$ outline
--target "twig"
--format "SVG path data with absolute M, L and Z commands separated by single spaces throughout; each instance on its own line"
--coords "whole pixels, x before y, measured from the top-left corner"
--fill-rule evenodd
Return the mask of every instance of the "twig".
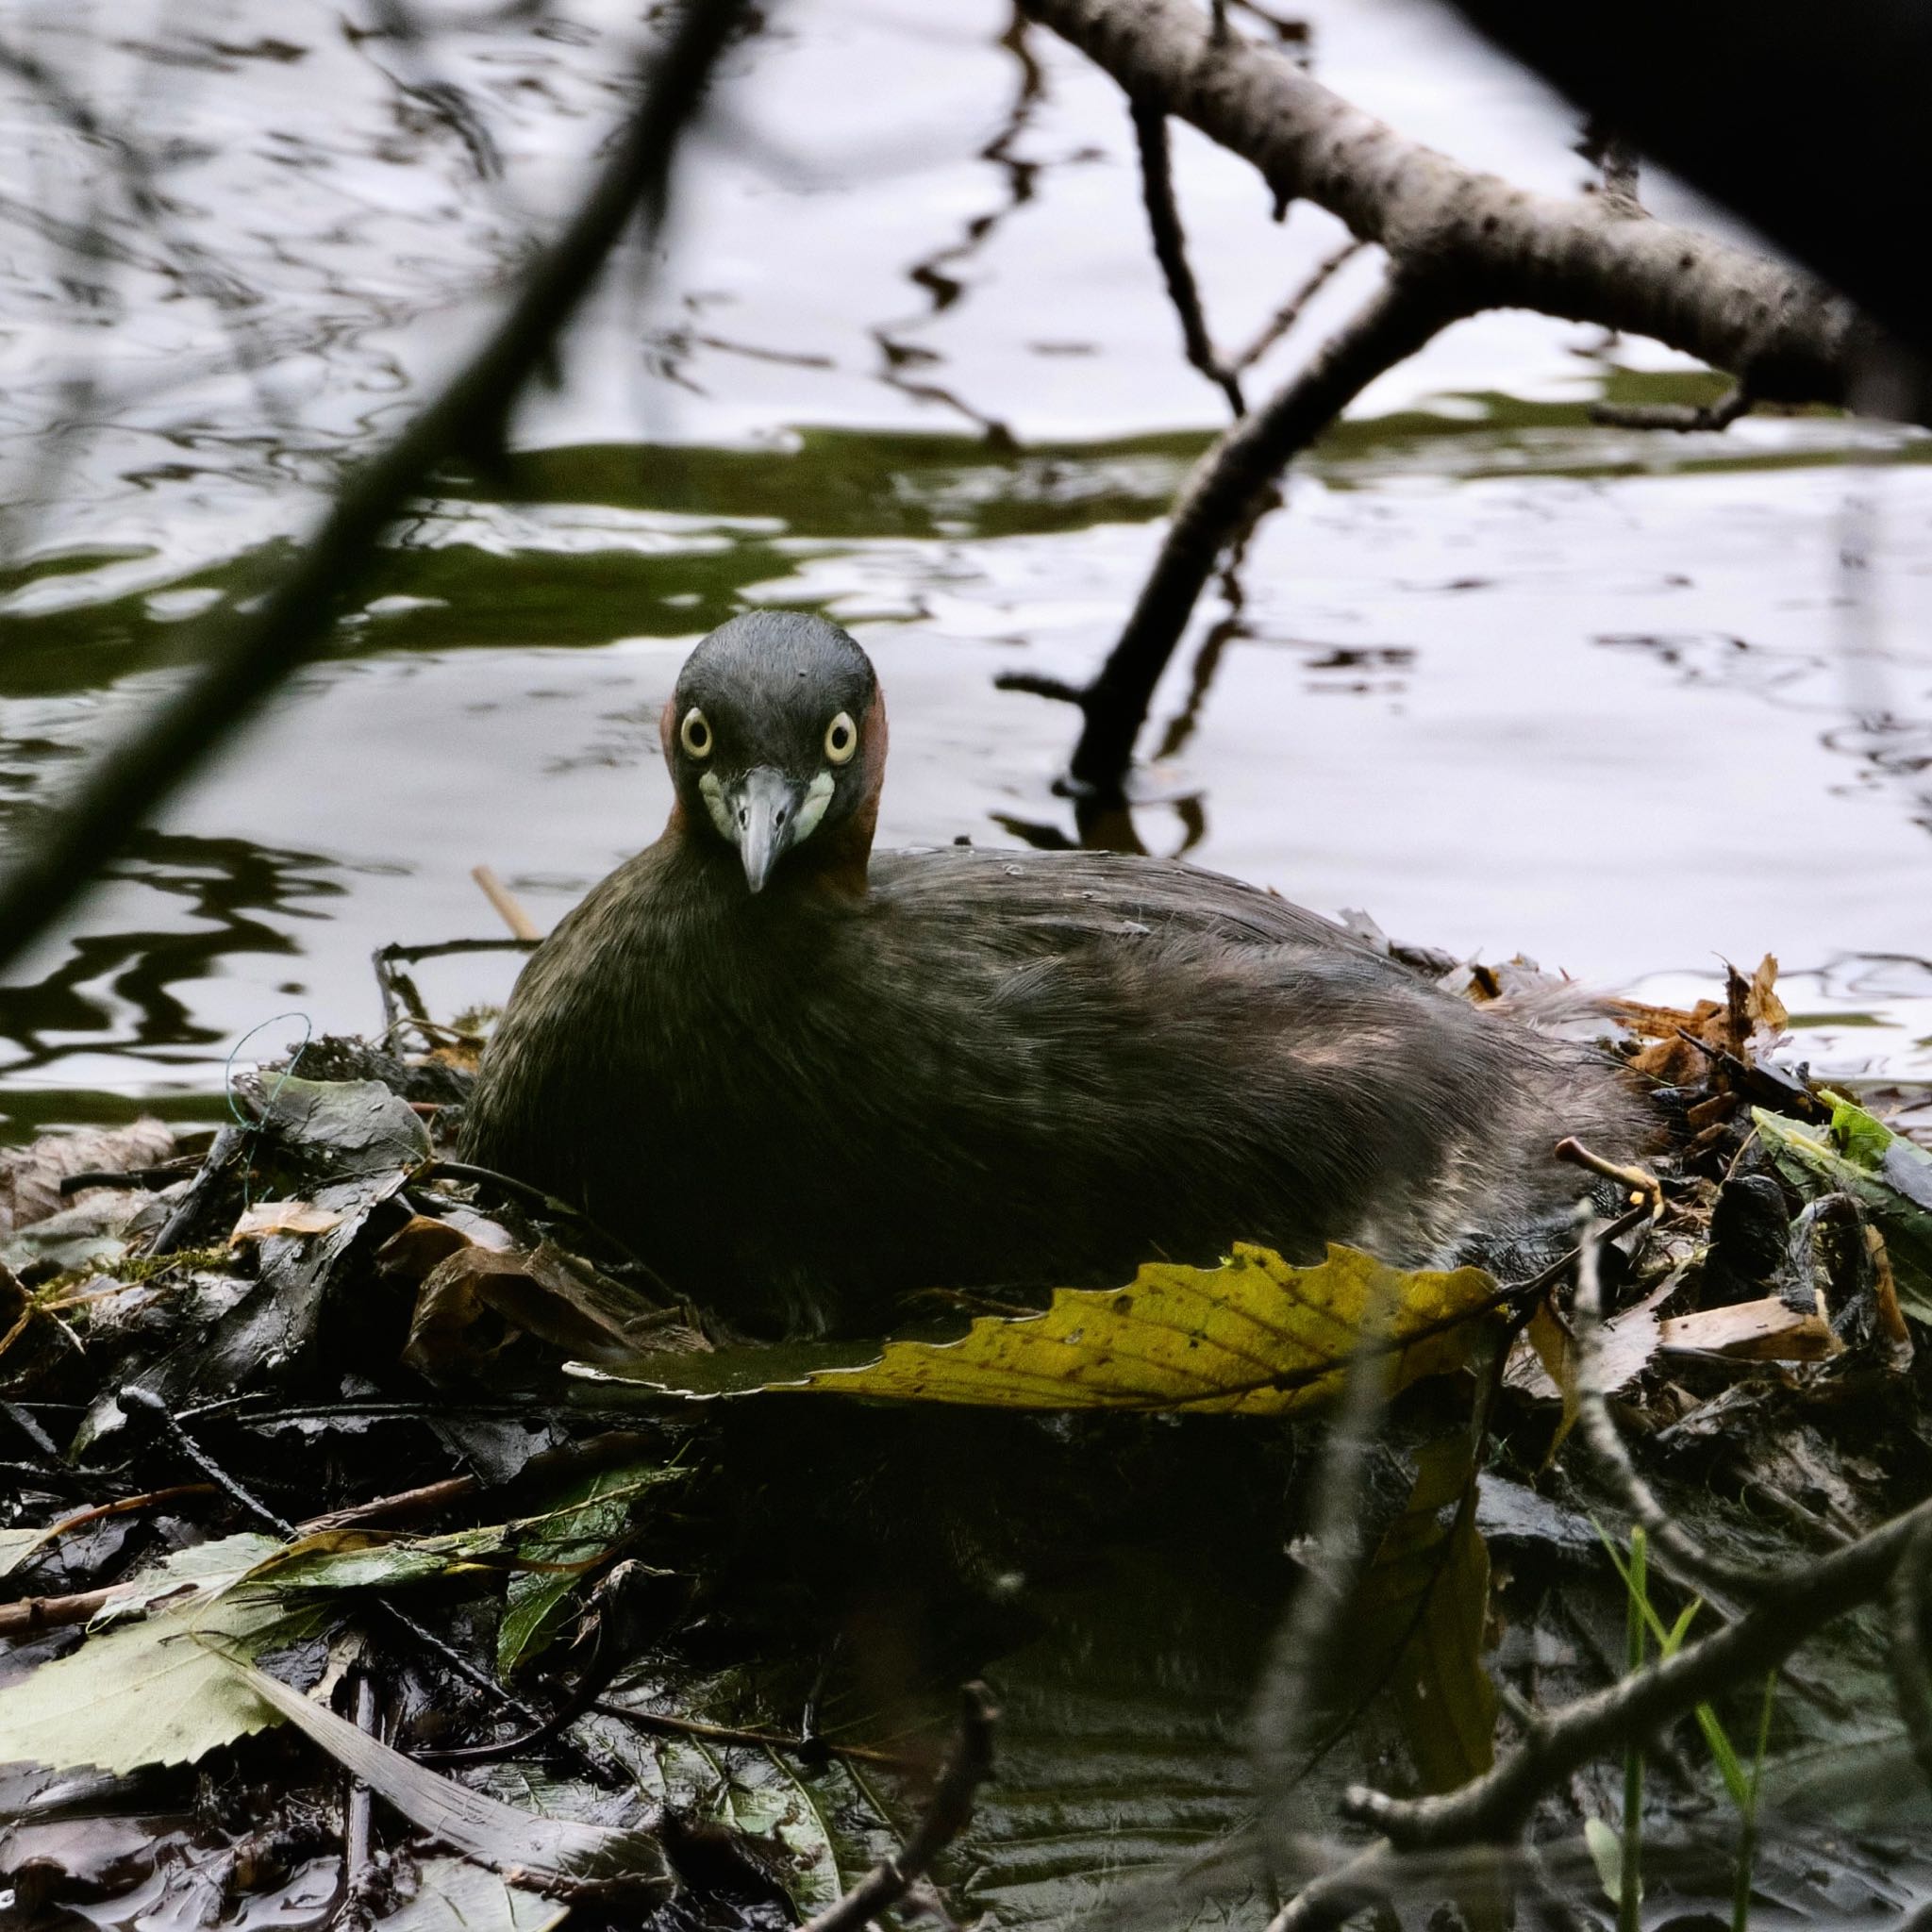
M 337 1924 L 353 1925 L 366 1923 L 365 1898 L 372 1873 L 372 1790 L 365 1781 L 350 1774 L 344 1827 L 343 1880 Z M 377 1735 L 377 1715 L 374 1677 L 366 1660 L 355 1672 L 355 1723 L 367 1737 Z
M 134 1585 L 125 1582 L 63 1596 L 29 1598 L 0 1606 L 0 1639 L 43 1630 L 66 1627 L 89 1622 L 96 1612 L 117 1597 L 128 1593 Z
M 1197 285 L 1187 258 L 1184 231 L 1174 189 L 1166 113 L 1157 101 L 1137 96 L 1131 102 L 1131 114 L 1140 159 L 1143 204 L 1147 212 L 1155 254 L 1181 326 L 1186 356 L 1190 364 L 1221 389 L 1237 419 L 1246 411 L 1238 375 L 1216 354 L 1205 320 Z M 1225 29 L 1224 18 L 1218 25 L 1217 35 Z
M 1600 1756 L 1660 1727 L 1740 1683 L 1775 1667 L 1826 1624 L 1884 1591 L 1913 1538 L 1932 1529 L 1932 1502 L 1919 1506 L 1846 1548 L 1817 1557 L 1795 1574 L 1786 1588 L 1763 1599 L 1732 1623 L 1644 1671 L 1555 1712 L 1483 1775 L 1444 1795 L 1404 1800 L 1361 1787 L 1351 1788 L 1342 1803 L 1345 1813 L 1406 1848 L 1499 1840 L 1518 1832 L 1542 1793 Z
M 1648 1204 L 1653 1217 L 1662 1211 L 1664 1202 L 1661 1185 L 1657 1177 L 1639 1168 L 1615 1163 L 1591 1150 L 1572 1135 L 1560 1140 L 1554 1150 L 1555 1158 L 1617 1183 Z
M 743 0 L 704 0 L 677 11 L 662 49 L 647 63 L 637 109 L 558 241 L 533 260 L 500 325 L 399 435 L 347 482 L 293 565 L 256 607 L 212 625 L 201 669 L 154 708 L 130 739 L 96 758 L 66 805 L 42 822 L 32 841 L 0 877 L 0 967 L 10 963 L 39 937 L 179 781 L 325 640 L 341 601 L 366 575 L 384 531 L 444 458 L 476 443 L 479 429 L 500 423 L 591 288 L 608 255 L 640 212 L 655 229 L 661 213 L 671 161 L 681 132 L 702 100 L 715 59 L 741 18 Z
M 970 1821 L 977 1790 L 992 1772 L 992 1732 L 998 1714 L 988 1687 L 975 1681 L 963 1687 L 958 1734 L 925 1814 L 898 1856 L 886 1857 L 831 1907 L 806 1923 L 800 1932 L 847 1932 L 872 1922 L 897 1904 Z
M 1322 260 L 1243 350 L 1233 360 L 1233 369 L 1245 373 L 1284 337 L 1304 313 L 1312 300 L 1346 264 L 1361 253 L 1367 244 L 1353 236 Z
M 1695 406 L 1667 403 L 1648 405 L 1593 401 L 1587 408 L 1590 421 L 1600 425 L 1644 429 L 1659 429 L 1678 432 L 1721 431 L 1751 410 L 1755 401 L 1741 383 L 1714 403 Z
M 1371 381 L 1418 350 L 1459 313 L 1456 303 L 1439 291 L 1392 275 L 1299 374 L 1265 403 L 1227 429 L 1198 463 L 1176 501 L 1161 549 L 1124 630 L 1086 695 L 1083 727 L 1070 768 L 1073 786 L 1109 801 L 1120 802 L 1135 742 L 1166 664 L 1221 557 L 1251 524 L 1256 495 L 1271 489 L 1284 465 L 1311 442 Z
M 249 1515 L 287 1541 L 299 1540 L 298 1527 L 254 1496 L 240 1481 L 201 1446 L 159 1396 L 134 1384 L 120 1390 L 117 1398 L 124 1409 L 132 1407 L 149 1414 L 179 1453 L 197 1467 Z M 505 1689 L 408 1612 L 378 1596 L 372 1606 L 440 1659 L 443 1665 L 488 1698 L 536 1726 L 543 1723 L 542 1715 L 522 1698 Z
M 479 864 L 472 868 L 472 876 L 517 941 L 534 943 L 541 941 L 542 935 L 523 907 L 488 864 Z

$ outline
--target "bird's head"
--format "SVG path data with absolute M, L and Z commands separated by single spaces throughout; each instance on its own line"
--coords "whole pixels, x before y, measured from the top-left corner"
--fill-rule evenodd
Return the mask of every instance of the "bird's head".
M 790 611 L 758 611 L 734 617 L 701 641 L 685 662 L 659 723 L 664 749 L 689 834 L 699 840 L 721 840 L 738 854 L 750 892 L 761 892 L 781 864 L 862 888 L 884 768 L 887 736 L 884 704 L 871 660 L 847 632 L 821 617 Z

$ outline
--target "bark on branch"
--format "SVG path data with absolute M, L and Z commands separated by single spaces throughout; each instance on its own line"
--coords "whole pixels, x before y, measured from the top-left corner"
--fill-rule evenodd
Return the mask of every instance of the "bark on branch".
M 1615 213 L 1599 197 L 1569 199 L 1529 192 L 1429 149 L 1357 108 L 1280 57 L 1233 34 L 1217 42 L 1209 20 L 1186 0 L 1024 0 L 1028 12 L 1089 55 L 1138 100 L 1154 100 L 1256 166 L 1279 194 L 1312 201 L 1387 251 L 1397 267 L 1425 274 L 1466 311 L 1514 307 L 1650 336 L 1737 375 L 1760 401 L 1850 403 L 1860 360 L 1877 334 L 1855 306 L 1810 275 L 1678 225 Z M 1906 409 L 1910 421 L 1932 423 L 1932 389 L 1921 372 Z
M 1280 198 L 1312 200 L 1390 258 L 1384 291 L 1266 406 L 1224 435 L 1185 484 L 1158 559 L 1115 649 L 1090 686 L 1072 693 L 1085 716 L 1069 777 L 1079 796 L 1118 805 L 1138 735 L 1158 679 L 1218 559 L 1251 527 L 1269 484 L 1374 376 L 1411 354 L 1447 322 L 1490 308 L 1519 308 L 1651 337 L 1733 375 L 1737 399 L 1682 426 L 1720 428 L 1752 401 L 1871 405 L 1870 370 L 1881 364 L 1899 376 L 1888 400 L 1902 419 L 1932 425 L 1932 380 L 1924 364 L 1902 355 L 1852 303 L 1806 272 L 1643 214 L 1613 196 L 1566 198 L 1532 193 L 1430 150 L 1348 102 L 1276 54 L 1217 26 L 1189 0 L 1022 0 L 1025 9 L 1105 68 L 1146 117 L 1164 110 L 1256 165 Z

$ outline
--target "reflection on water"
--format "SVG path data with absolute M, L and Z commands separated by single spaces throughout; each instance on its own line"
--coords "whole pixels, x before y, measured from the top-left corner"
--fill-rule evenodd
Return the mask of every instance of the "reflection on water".
M 655 717 L 691 640 L 748 602 L 805 604 L 851 624 L 880 660 L 895 724 L 881 838 L 907 842 L 1091 840 L 1190 856 L 1320 907 L 1364 906 L 1399 937 L 1694 993 L 1724 957 L 1785 960 L 1805 1054 L 1849 1077 L 1932 1070 L 1925 773 L 1932 765 L 1932 476 L 1920 438 L 1857 475 L 1866 612 L 1852 665 L 1837 544 L 1848 489 L 1844 425 L 1825 416 L 1745 421 L 1720 438 L 1590 428 L 1585 400 L 1705 399 L 1713 380 L 1644 347 L 1518 315 L 1464 325 L 1365 397 L 1208 599 L 1158 696 L 1130 817 L 1088 824 L 1051 788 L 1074 735 L 1068 708 L 995 681 L 1081 681 L 1108 644 L 1154 552 L 1161 511 L 1223 414 L 1218 394 L 1186 365 L 1144 236 L 1125 115 L 1112 85 L 994 0 L 935 14 L 913 0 L 834 0 L 739 50 L 724 118 L 695 155 L 668 276 L 642 313 L 621 264 L 548 392 L 529 401 L 506 475 L 448 478 L 397 534 L 372 597 L 245 741 L 175 805 L 0 999 L 0 1100 L 14 1124 L 113 1112 L 115 1093 L 205 1107 L 234 1039 L 293 1006 L 319 1029 L 374 1025 L 373 948 L 491 930 L 468 868 L 490 861 L 546 924 L 663 819 Z M 148 703 L 206 608 L 248 596 L 285 556 L 341 460 L 385 430 L 475 319 L 475 291 L 514 258 L 608 125 L 636 9 L 591 4 L 568 20 L 478 8 L 414 48 L 306 0 L 238 0 L 222 28 L 164 17 L 165 42 L 103 42 L 87 17 L 44 5 L 15 9 L 41 53 L 130 109 L 169 206 L 158 232 L 100 181 L 97 148 L 0 84 L 0 145 L 19 190 L 0 206 L 0 482 L 10 542 L 0 584 L 0 836 L 19 836 L 50 789 Z M 1491 58 L 1388 3 L 1309 9 L 1323 72 L 1423 136 L 1541 189 L 1570 182 L 1569 128 Z M 1252 174 L 1177 129 L 1175 172 L 1210 322 L 1224 345 L 1247 341 L 1336 240 L 1335 225 L 1303 208 L 1278 227 Z M 1292 367 L 1374 271 L 1347 268 L 1249 379 L 1257 392 Z M 503 994 L 503 960 L 455 962 L 425 991 L 450 1007 Z

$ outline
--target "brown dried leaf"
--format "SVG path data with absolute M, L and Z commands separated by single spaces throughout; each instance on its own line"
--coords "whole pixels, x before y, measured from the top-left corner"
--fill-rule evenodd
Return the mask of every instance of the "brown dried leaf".
M 0 1151 L 0 1240 L 71 1205 L 75 1197 L 60 1195 L 59 1183 L 66 1176 L 86 1172 L 115 1172 L 157 1166 L 175 1153 L 174 1130 L 158 1120 L 144 1117 L 121 1129 L 87 1128 L 43 1136 L 26 1147 Z
M 1842 1351 L 1827 1322 L 1814 1310 L 1797 1309 L 1776 1296 L 1706 1309 L 1661 1322 L 1657 1346 L 1662 1353 L 1712 1355 L 1738 1360 L 1819 1360 Z
M 341 1210 L 323 1208 L 312 1202 L 298 1200 L 260 1201 L 245 1208 L 229 1235 L 232 1244 L 275 1234 L 308 1235 L 326 1233 L 340 1225 L 345 1217 Z

